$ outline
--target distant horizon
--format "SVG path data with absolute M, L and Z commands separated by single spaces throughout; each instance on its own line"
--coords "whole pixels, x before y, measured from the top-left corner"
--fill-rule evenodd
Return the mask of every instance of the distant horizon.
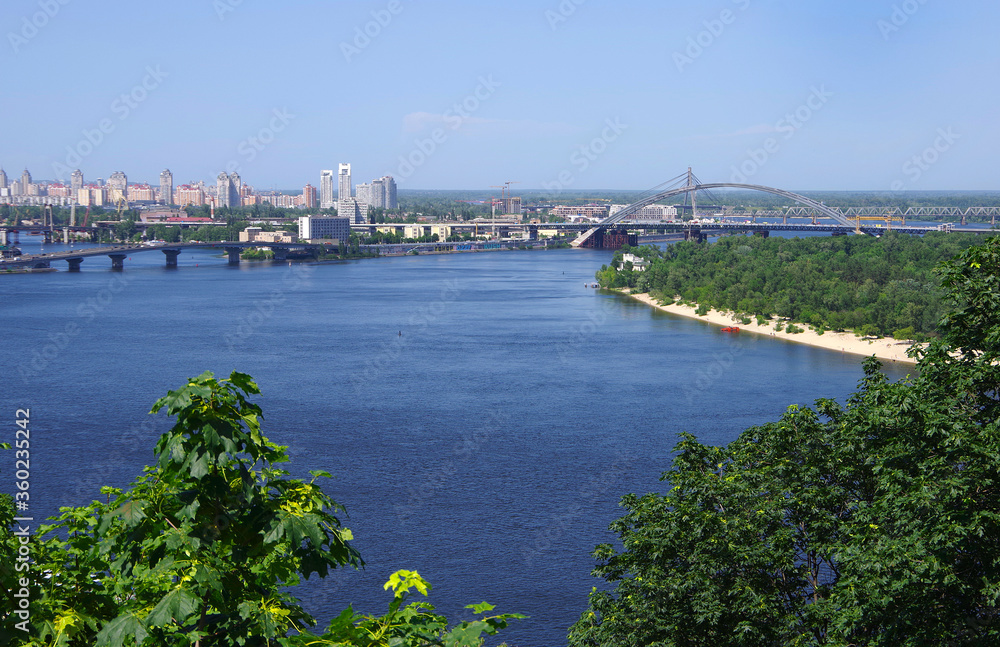
M 613 3 L 567 1 L 486 3 L 379 1 L 361 3 L 198 1 L 153 4 L 108 0 L 96 8 L 88 3 L 9 0 L 0 6 L 5 96 L 0 115 L 6 127 L 0 161 L 43 177 L 68 177 L 68 169 L 131 169 L 132 176 L 155 179 L 166 165 L 182 178 L 209 178 L 236 171 L 253 186 L 319 186 L 320 171 L 350 161 L 356 183 L 392 174 L 400 190 L 478 190 L 512 181 L 551 192 L 599 186 L 623 186 L 640 192 L 691 166 L 702 178 L 786 188 L 827 187 L 826 191 L 1000 190 L 994 169 L 1000 130 L 994 107 L 1000 90 L 987 81 L 1000 65 L 993 29 L 1000 20 L 1000 3 L 969 0 L 960 7 L 916 0 L 846 0 L 836 3 L 791 3 L 772 0 L 720 0 L 715 4 L 644 0 Z
M 849 193 L 891 195 L 946 193 L 1000 193 L 1000 189 L 903 189 L 899 190 L 885 189 L 805 189 L 776 185 L 764 185 L 774 188 L 778 188 L 800 194 L 817 193 Z M 533 188 L 511 189 L 510 194 L 514 196 L 526 194 L 542 193 L 559 195 L 595 193 L 641 193 L 649 191 L 655 187 L 645 188 L 603 188 L 599 189 L 583 188 L 567 188 L 551 191 L 544 188 Z M 414 192 L 459 192 L 464 193 L 475 192 L 491 194 L 489 188 L 400 188 L 396 189 L 400 194 Z M 297 188 L 263 188 L 243 178 L 246 184 L 253 186 L 257 192 L 275 192 L 293 195 L 302 193 L 304 187 L 309 184 L 318 189 L 318 183 L 309 182 Z M 33 176 L 32 181 L 36 184 L 69 184 L 66 180 L 38 179 Z M 148 185 L 155 188 L 159 186 L 159 181 L 133 181 L 130 176 L 129 185 Z M 727 192 L 754 191 L 750 189 L 736 188 L 717 188 L 710 191 Z M 175 187 L 204 181 L 207 186 L 212 186 L 211 180 L 193 180 L 189 182 L 174 183 Z M 20 173 L 15 175 L 8 173 L 9 182 L 19 181 Z M 97 179 L 108 180 L 103 176 L 97 176 Z M 718 183 L 713 180 L 708 180 L 704 183 Z M 84 174 L 85 184 L 90 183 Z M 5 166 L 0 168 L 6 172 Z

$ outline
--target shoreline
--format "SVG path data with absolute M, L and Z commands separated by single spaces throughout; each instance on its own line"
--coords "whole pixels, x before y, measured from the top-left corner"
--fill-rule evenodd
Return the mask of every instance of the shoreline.
M 734 314 L 711 310 L 705 315 L 697 315 L 695 307 L 674 304 L 666 306 L 658 304 L 648 293 L 634 294 L 620 290 L 610 290 L 634 299 L 664 312 L 707 322 L 721 327 L 730 326 L 738 326 L 740 330 L 738 334 L 753 333 L 834 351 L 866 357 L 874 355 L 877 359 L 899 363 L 916 364 L 914 359 L 906 355 L 906 351 L 912 346 L 913 341 L 900 341 L 890 338 L 880 338 L 872 340 L 862 339 L 849 332 L 840 333 L 828 331 L 821 335 L 809 328 L 804 324 L 798 326 L 805 328 L 804 332 L 792 334 L 784 331 L 775 331 L 774 326 L 777 320 L 771 320 L 766 326 L 755 323 L 743 324 L 736 319 Z

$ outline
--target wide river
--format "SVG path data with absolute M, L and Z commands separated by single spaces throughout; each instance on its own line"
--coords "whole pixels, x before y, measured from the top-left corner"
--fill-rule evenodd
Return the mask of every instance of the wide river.
M 367 564 L 365 571 L 336 571 L 324 581 L 310 580 L 296 592 L 323 623 L 352 602 L 358 611 L 382 613 L 389 598 L 381 587 L 393 570 L 416 569 L 434 585 L 431 601 L 452 620 L 467 617 L 462 605 L 485 600 L 530 616 L 497 637 L 519 647 L 565 646 L 566 629 L 585 608 L 595 544 L 615 540 L 606 526 L 621 513 L 620 495 L 661 490 L 678 432 L 689 431 L 707 443 L 728 443 L 747 427 L 777 419 L 787 406 L 830 396 L 844 401 L 862 376 L 860 358 L 763 337 L 725 334 L 705 323 L 662 314 L 632 300 L 586 287 L 611 252 L 580 250 L 502 252 L 395 258 L 317 265 L 227 264 L 211 251 L 184 251 L 177 270 L 167 270 L 160 251 L 133 254 L 122 273 L 111 273 L 108 258 L 87 258 L 82 272 L 0 276 L 0 317 L 4 336 L 0 407 L 9 423 L 19 407 L 32 409 L 31 513 L 37 518 L 97 498 L 100 485 L 126 486 L 152 459 L 153 444 L 171 421 L 146 415 L 155 399 L 207 369 L 226 377 L 233 369 L 251 374 L 261 385 L 266 435 L 289 448 L 294 475 L 321 468 L 335 475 L 324 489 L 349 510 L 346 521 Z M 0 467 L 0 491 L 14 491 L 11 452 Z M 25 252 L 37 252 L 37 240 L 21 237 Z M 885 369 L 893 380 L 906 375 L 904 366 Z M 10 423 L 0 440 L 14 440 Z

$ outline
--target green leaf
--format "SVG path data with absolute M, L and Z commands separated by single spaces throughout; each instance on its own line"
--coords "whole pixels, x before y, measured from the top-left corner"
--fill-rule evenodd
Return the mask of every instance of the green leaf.
M 482 614 L 489 611 L 493 610 L 495 606 L 486 602 L 481 602 L 483 603 L 468 605 L 464 608 L 472 609 L 475 614 Z
M 182 626 L 199 610 L 200 599 L 192 593 L 182 588 L 173 590 L 163 597 L 150 613 L 146 620 L 147 627 L 154 627 L 164 626 L 173 623 Z
M 120 647 L 125 644 L 125 639 L 132 638 L 137 646 L 142 643 L 148 635 L 144 623 L 132 613 L 130 612 L 119 616 L 106 625 L 97 636 L 96 647 Z

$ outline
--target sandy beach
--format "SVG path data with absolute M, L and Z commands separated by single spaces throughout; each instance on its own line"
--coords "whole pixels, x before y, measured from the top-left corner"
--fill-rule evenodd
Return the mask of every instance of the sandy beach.
M 874 356 L 882 360 L 914 364 L 914 360 L 905 354 L 913 342 L 884 338 L 869 340 L 862 339 L 851 333 L 840 333 L 828 331 L 821 335 L 802 324 L 797 325 L 805 331 L 793 334 L 783 331 L 775 331 L 774 326 L 780 320 L 774 319 L 766 325 L 759 325 L 754 322 L 750 324 L 740 323 L 733 314 L 711 310 L 704 316 L 696 314 L 696 308 L 677 304 L 665 306 L 658 303 L 648 294 L 631 294 L 621 291 L 624 294 L 665 312 L 691 318 L 698 319 L 723 327 L 730 326 L 738 326 L 740 330 L 738 334 L 758 334 L 860 356 Z

